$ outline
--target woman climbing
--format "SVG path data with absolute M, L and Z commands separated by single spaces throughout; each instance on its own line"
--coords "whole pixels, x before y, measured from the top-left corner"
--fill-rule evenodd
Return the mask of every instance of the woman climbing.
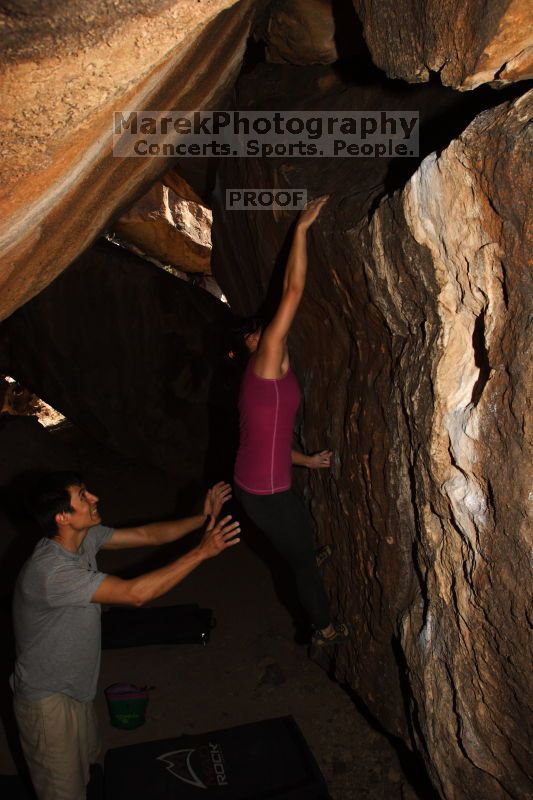
M 313 628 L 312 644 L 320 646 L 342 643 L 350 636 L 345 623 L 333 623 L 327 598 L 316 561 L 311 518 L 302 501 L 291 491 L 291 464 L 315 468 L 328 468 L 331 463 L 331 452 L 326 450 L 307 456 L 292 449 L 294 420 L 300 401 L 300 389 L 290 366 L 287 338 L 305 288 L 307 268 L 307 231 L 317 218 L 328 196 L 311 201 L 298 219 L 286 266 L 281 300 L 272 321 L 263 329 L 257 320 L 252 320 L 244 333 L 245 344 L 250 354 L 239 395 L 240 441 L 234 472 L 235 493 L 247 514 L 294 570 L 300 601 L 308 615 Z

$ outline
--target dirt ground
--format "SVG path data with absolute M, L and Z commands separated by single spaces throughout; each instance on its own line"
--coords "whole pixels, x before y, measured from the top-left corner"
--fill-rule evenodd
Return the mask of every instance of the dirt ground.
M 244 531 L 242 543 L 204 564 L 158 603 L 162 605 L 194 603 L 213 609 L 217 623 L 208 645 L 153 646 L 104 651 L 96 704 L 101 724 L 104 752 L 110 748 L 188 733 L 198 733 L 291 714 L 302 730 L 325 776 L 332 800 L 415 800 L 419 797 L 406 778 L 396 748 L 361 715 L 343 689 L 329 679 L 325 671 L 309 658 L 306 646 L 295 642 L 291 614 L 278 599 L 270 566 L 247 543 L 253 536 Z M 76 447 L 89 485 L 100 495 L 103 520 L 115 524 L 169 518 L 176 497 L 171 480 L 77 438 Z M 132 732 L 111 727 L 103 693 L 105 687 L 118 681 L 157 687 L 151 692 L 146 724 Z M 99 565 L 105 572 L 144 571 L 156 553 L 144 551 L 102 552 Z M 3 727 L 0 733 L 0 775 L 16 772 L 9 741 L 14 735 Z M 178 546 L 172 544 L 156 554 L 164 563 L 178 552 Z

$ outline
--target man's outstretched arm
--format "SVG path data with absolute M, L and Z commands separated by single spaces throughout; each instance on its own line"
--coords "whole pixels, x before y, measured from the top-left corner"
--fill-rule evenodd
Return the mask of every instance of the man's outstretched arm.
M 179 520 L 150 523 L 139 526 L 116 529 L 108 542 L 101 549 L 121 549 L 148 546 L 156 546 L 166 544 L 180 539 L 186 535 L 200 528 L 210 516 L 217 517 L 223 505 L 231 496 L 231 486 L 223 482 L 219 482 L 209 489 L 206 496 L 202 513 Z
M 238 522 L 231 522 L 231 517 L 227 516 L 215 525 L 213 519 L 199 545 L 183 556 L 166 566 L 129 580 L 124 580 L 114 576 L 106 576 L 92 597 L 90 602 L 133 606 L 141 606 L 163 595 L 179 583 L 206 559 L 213 557 L 239 542 L 240 527 Z
M 207 520 L 207 514 L 201 514 L 179 520 L 151 523 L 135 527 L 115 529 L 112 536 L 102 548 L 104 550 L 119 549 L 162 545 L 179 539 L 191 532 L 200 528 Z

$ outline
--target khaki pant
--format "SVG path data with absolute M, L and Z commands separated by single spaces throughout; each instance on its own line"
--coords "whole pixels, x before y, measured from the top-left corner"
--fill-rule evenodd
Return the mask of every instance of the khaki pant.
M 100 748 L 98 725 L 92 702 L 81 703 L 61 693 L 57 693 L 35 701 L 25 701 L 15 697 L 14 706 L 22 747 L 29 769 L 33 785 L 39 800 L 84 800 L 86 796 L 86 786 L 89 781 L 90 765 L 96 761 Z

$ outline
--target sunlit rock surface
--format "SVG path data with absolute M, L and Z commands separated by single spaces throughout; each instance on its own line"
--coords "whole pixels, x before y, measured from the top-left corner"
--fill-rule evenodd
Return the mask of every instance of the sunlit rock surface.
M 365 38 L 375 63 L 392 78 L 401 78 L 410 82 L 427 81 L 433 73 L 439 73 L 442 83 L 461 89 L 469 89 L 490 81 L 505 83 L 533 76 L 533 29 L 531 23 L 531 3 L 526 0 L 419 0 L 352 0 L 362 21 Z
M 163 174 L 161 179 L 162 183 L 174 192 L 174 194 L 185 200 L 202 205 L 202 199 L 184 179 L 175 168 L 174 168 Z
M 523 168 L 532 144 L 525 125 L 533 109 L 532 93 L 513 103 L 481 115 L 439 157 L 429 156 L 402 193 L 382 203 L 370 222 L 353 233 L 361 241 L 365 275 L 372 304 L 379 310 L 390 336 L 391 383 L 385 423 L 397 443 L 387 458 L 390 498 L 398 511 L 395 530 L 390 525 L 385 540 L 391 549 L 409 547 L 412 560 L 412 595 L 397 615 L 398 644 L 405 662 L 414 737 L 421 752 L 427 752 L 430 771 L 444 798 L 497 798 L 530 796 L 533 786 L 526 773 L 532 757 L 527 718 L 531 655 L 527 613 L 528 557 L 532 543 L 528 507 L 533 458 L 528 388 L 532 378 L 527 317 L 531 301 L 527 232 L 532 221 L 528 170 Z M 386 570 L 386 557 L 374 564 L 378 576 Z
M 152 463 L 176 477 L 177 485 L 186 486 L 203 478 L 211 418 L 216 412 L 217 392 L 222 390 L 221 379 L 212 386 L 213 371 L 220 368 L 226 349 L 227 308 L 207 292 L 200 290 L 110 243 L 100 240 L 73 264 L 46 289 L 7 320 L 2 328 L 10 361 L 3 366 L 95 439 L 119 452 Z
M 402 191 L 384 199 L 366 219 L 383 166 L 341 162 L 345 174 L 324 171 L 321 164 L 265 165 L 231 162 L 223 167 L 222 185 L 234 185 L 240 169 L 241 185 L 259 185 L 259 177 L 298 184 L 300 170 L 308 169 L 308 186 L 334 194 L 310 236 L 310 269 L 306 292 L 291 340 L 292 360 L 305 393 L 304 414 L 297 438 L 307 452 L 330 446 L 336 453 L 330 477 L 319 471 L 307 475 L 304 490 L 316 521 L 320 541 L 336 541 L 336 556 L 326 574 L 335 610 L 354 625 L 354 645 L 340 649 L 333 662 L 337 676 L 352 686 L 374 714 L 391 732 L 404 738 L 423 756 L 436 787 L 446 800 L 524 798 L 533 788 L 526 771 L 531 754 L 526 722 L 530 675 L 526 613 L 528 574 L 527 502 L 531 483 L 531 434 L 526 422 L 528 373 L 527 307 L 531 299 L 525 233 L 530 222 L 527 124 L 532 102 L 525 97 L 483 113 L 439 155 L 428 155 Z M 231 301 L 247 314 L 256 308 L 268 286 L 274 290 L 284 262 L 290 219 L 284 214 L 248 213 L 238 222 L 214 208 L 214 273 Z M 237 247 L 232 226 L 241 225 Z
M 199 203 L 179 196 L 161 182 L 157 182 L 152 188 L 112 225 L 112 230 L 119 238 L 135 245 L 144 253 L 164 264 L 173 266 L 185 272 L 206 274 L 210 272 L 212 214 L 210 210 Z
M 254 14 L 261 4 L 252 0 L 136 0 L 76 0 L 68 3 L 15 0 L 1 7 L 2 85 L 2 180 L 0 186 L 0 320 L 47 285 L 104 230 L 110 218 L 132 204 L 169 167 L 167 158 L 114 158 L 112 154 L 112 115 L 114 110 L 187 110 L 222 106 L 239 70 Z

